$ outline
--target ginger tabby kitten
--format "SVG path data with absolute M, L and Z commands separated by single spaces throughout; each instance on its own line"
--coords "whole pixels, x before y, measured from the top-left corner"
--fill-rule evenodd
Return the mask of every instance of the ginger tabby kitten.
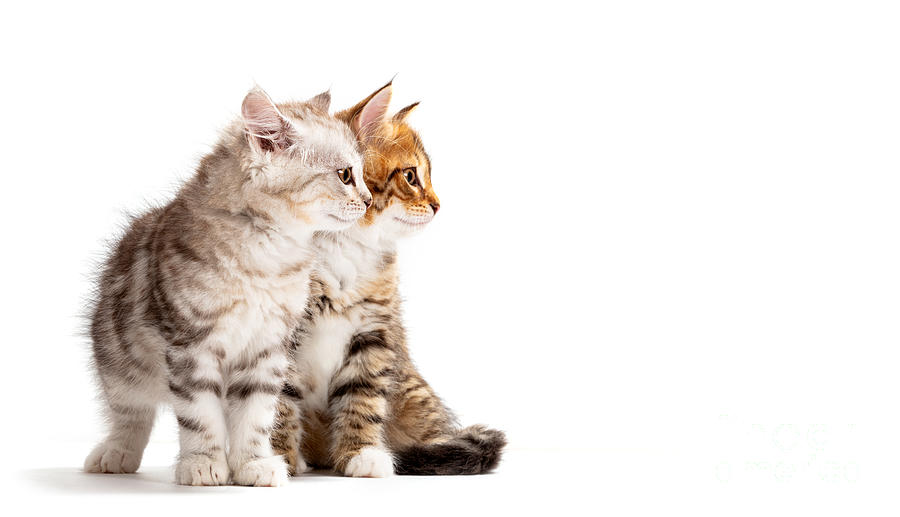
M 313 277 L 307 316 L 294 334 L 291 366 L 279 404 L 277 422 L 271 436 L 274 453 L 284 455 L 292 474 L 300 474 L 312 466 L 330 468 L 353 477 L 384 477 L 394 474 L 474 474 L 486 472 L 497 466 L 506 439 L 502 432 L 477 426 L 459 429 L 452 414 L 412 364 L 407 348 L 397 285 L 396 240 L 426 226 L 441 206 L 431 184 L 431 163 L 417 134 L 405 121 L 417 104 L 404 108 L 388 120 L 385 116 L 391 93 L 390 83 L 351 108 L 335 115 L 349 124 L 365 147 L 364 180 L 373 196 L 373 203 L 359 223 L 341 232 L 319 232 L 313 240 L 321 262 Z

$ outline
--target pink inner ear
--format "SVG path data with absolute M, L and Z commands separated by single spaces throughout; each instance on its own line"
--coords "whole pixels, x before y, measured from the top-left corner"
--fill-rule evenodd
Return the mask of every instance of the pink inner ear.
M 374 133 L 381 125 L 386 114 L 391 97 L 392 89 L 390 84 L 376 94 L 363 108 L 355 120 L 354 128 L 359 137 L 365 137 Z
M 257 89 L 247 94 L 242 105 L 242 116 L 247 130 L 251 138 L 261 149 L 269 151 L 279 151 L 290 147 L 291 143 L 290 135 L 291 129 L 290 123 L 281 115 L 277 108 L 265 93 Z

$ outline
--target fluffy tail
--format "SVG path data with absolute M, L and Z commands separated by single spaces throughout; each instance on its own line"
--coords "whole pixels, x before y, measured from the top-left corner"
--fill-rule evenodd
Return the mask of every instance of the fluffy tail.
M 477 425 L 458 430 L 448 441 L 432 444 L 418 444 L 394 452 L 395 470 L 398 475 L 464 475 L 485 473 L 495 468 L 500 461 L 502 450 L 507 442 L 503 432 Z

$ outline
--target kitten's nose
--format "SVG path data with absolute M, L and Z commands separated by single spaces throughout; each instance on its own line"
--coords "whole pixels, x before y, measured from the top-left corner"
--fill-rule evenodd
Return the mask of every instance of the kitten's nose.
M 433 210 L 433 214 L 436 215 L 440 207 L 440 204 L 438 203 L 430 203 L 430 205 Z
M 373 200 L 371 196 L 368 196 L 363 198 L 363 201 L 366 206 L 366 208 L 368 208 L 372 205 L 373 201 Z

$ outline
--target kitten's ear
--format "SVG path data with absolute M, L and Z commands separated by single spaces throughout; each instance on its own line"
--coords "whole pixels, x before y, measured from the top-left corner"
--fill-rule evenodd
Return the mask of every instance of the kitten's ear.
M 384 118 L 386 114 L 392 93 L 392 84 L 388 83 L 365 100 L 350 121 L 350 125 L 353 130 L 361 141 L 365 141 L 369 137 L 376 133 L 384 123 Z
M 324 112 L 327 113 L 329 112 L 331 100 L 331 96 L 330 89 L 326 91 L 321 93 L 308 100 L 307 103 L 312 105 Z
M 403 108 L 394 115 L 392 119 L 394 123 L 403 123 L 409 115 L 419 105 L 419 101 L 412 104 Z
M 261 89 L 256 87 L 247 94 L 243 102 L 241 111 L 245 127 L 251 146 L 261 151 L 280 152 L 285 150 L 295 143 L 297 137 L 292 125 L 279 111 L 267 94 Z

